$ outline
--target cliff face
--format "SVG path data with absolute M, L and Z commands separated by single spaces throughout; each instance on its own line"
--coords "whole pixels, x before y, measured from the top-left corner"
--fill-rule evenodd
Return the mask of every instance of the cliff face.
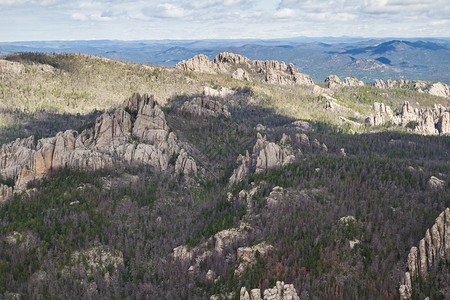
M 418 247 L 412 247 L 408 256 L 408 271 L 405 273 L 403 281 L 399 289 L 401 299 L 407 299 L 411 297 L 411 293 L 413 286 L 414 280 L 419 275 L 425 275 L 438 263 L 440 259 L 449 260 L 450 258 L 450 208 L 448 208 L 437 217 L 435 223 L 431 228 L 427 230 L 424 238 L 420 240 Z
M 122 163 L 138 163 L 147 164 L 160 171 L 168 170 L 170 157 L 174 154 L 178 154 L 175 164 L 175 173 L 181 172 L 188 176 L 197 175 L 197 167 L 195 162 L 180 146 L 174 133 L 170 131 L 161 107 L 150 96 L 135 94 L 120 107 L 112 113 L 105 113 L 97 118 L 93 127 L 85 130 L 80 135 L 73 131 L 59 132 L 56 136 L 39 140 L 35 144 L 32 137 L 17 140 L 13 142 L 2 146 L 0 154 L 0 174 L 6 178 L 15 178 L 15 190 L 24 190 L 28 182 L 47 174 L 50 170 L 66 166 L 73 168 L 85 170 L 93 170 L 110 167 Z
M 213 61 L 209 61 L 208 57 L 202 54 L 196 56 L 186 61 L 182 61 L 177 64 L 176 68 L 186 71 L 209 73 L 216 73 L 229 74 L 233 78 L 243 80 L 256 80 L 260 77 L 264 81 L 270 84 L 285 85 L 314 85 L 313 81 L 308 75 L 301 73 L 295 68 L 293 64 L 286 65 L 284 62 L 280 63 L 277 61 L 269 61 L 251 60 L 241 55 L 225 52 L 217 55 Z M 257 74 L 257 76 L 251 76 L 250 73 Z
M 390 107 L 382 103 L 374 102 L 374 113 L 365 120 L 369 126 L 379 126 L 389 122 L 399 126 L 406 126 L 411 122 L 416 122 L 417 126 L 415 127 L 415 131 L 422 134 L 431 135 L 446 135 L 450 134 L 450 110 L 440 105 L 436 105 L 432 108 L 413 108 L 407 100 L 403 104 L 401 114 L 397 116 L 394 115 Z

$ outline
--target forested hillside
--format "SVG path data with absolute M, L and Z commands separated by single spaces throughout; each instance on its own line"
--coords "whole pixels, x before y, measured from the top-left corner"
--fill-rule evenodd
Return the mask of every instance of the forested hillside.
M 0 75 L 1 80 L 0 179 L 0 298 L 194 299 L 257 299 L 255 294 L 270 300 L 269 294 L 296 299 L 448 299 L 450 295 L 450 209 L 450 169 L 450 138 L 447 132 L 449 99 L 404 87 L 382 89 L 362 83 L 332 87 L 329 82 L 317 83 L 290 67 L 264 62 L 202 62 L 203 71 L 132 64 L 84 55 L 28 54 L 5 55 Z M 405 271 L 411 272 L 411 247 L 419 247 L 419 258 L 425 258 L 425 272 L 414 273 L 407 291 L 398 289 L 405 283 Z M 374 125 L 365 120 L 379 115 L 387 121 Z M 432 227 L 443 212 L 443 223 Z M 427 258 L 420 248 L 421 242 L 425 245 Z

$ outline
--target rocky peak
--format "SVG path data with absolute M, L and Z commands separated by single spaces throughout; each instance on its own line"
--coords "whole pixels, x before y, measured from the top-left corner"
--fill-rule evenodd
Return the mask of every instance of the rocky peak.
M 250 66 L 251 62 L 251 60 L 244 56 L 237 54 L 225 52 L 218 54 L 213 61 L 213 63 L 217 64 L 221 64 L 228 63 L 237 65 L 242 64 L 240 65 Z
M 337 75 L 330 75 L 325 79 L 324 83 L 328 86 L 327 87 L 331 89 L 338 87 L 342 85 L 342 81 L 340 79 Z
M 427 230 L 423 239 L 419 241 L 418 247 L 415 246 L 411 248 L 407 262 L 408 270 L 404 275 L 402 283 L 399 289 L 401 299 L 407 299 L 411 297 L 412 287 L 414 283 L 414 279 L 420 274 L 424 276 L 434 268 L 440 259 L 449 260 L 450 258 L 450 208 L 446 208 L 436 219 L 435 223 L 431 228 Z
M 277 61 L 265 61 L 255 60 L 253 61 L 241 55 L 225 52 L 217 55 L 213 61 L 209 61 L 207 56 L 200 54 L 186 61 L 182 61 L 177 64 L 176 68 L 186 71 L 190 71 L 208 73 L 217 73 L 228 74 L 233 78 L 243 80 L 250 80 L 252 77 L 256 78 L 259 76 L 253 76 L 251 77 L 249 73 L 260 74 L 264 75 L 264 81 L 271 84 L 286 85 L 291 85 L 295 84 L 300 85 L 313 85 L 314 83 L 312 79 L 307 75 L 300 73 L 291 62 L 288 67 L 284 62 L 280 63 Z
M 174 152 L 178 154 L 177 160 L 175 164 L 175 171 L 190 176 L 197 174 L 197 167 L 195 162 L 179 144 L 174 133 L 170 132 L 161 107 L 148 95 L 135 94 L 121 106 L 111 113 L 105 113 L 96 119 L 93 128 L 86 129 L 79 136 L 73 131 L 60 132 L 53 137 L 40 139 L 35 146 L 33 137 L 18 140 L 2 146 L 0 154 L 0 173 L 4 178 L 15 178 L 15 189 L 24 190 L 28 181 L 47 174 L 51 169 L 55 169 L 65 166 L 78 169 L 89 170 L 112 167 L 116 164 L 129 163 L 142 163 L 147 164 L 160 171 L 166 171 L 169 167 L 169 159 Z
M 176 64 L 176 68 L 180 69 L 184 71 L 200 72 L 207 73 L 214 73 L 214 67 L 213 63 L 209 61 L 209 59 L 206 55 L 202 54 L 199 54 L 190 59 L 186 61 L 184 60 Z

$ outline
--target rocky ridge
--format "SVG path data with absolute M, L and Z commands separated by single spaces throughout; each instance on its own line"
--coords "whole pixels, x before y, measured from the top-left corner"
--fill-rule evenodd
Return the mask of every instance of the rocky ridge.
M 176 68 L 186 71 L 208 73 L 214 74 L 218 73 L 225 74 L 229 74 L 233 78 L 241 80 L 255 80 L 259 77 L 264 81 L 270 84 L 285 85 L 314 85 L 313 80 L 307 75 L 299 72 L 292 63 L 287 66 L 284 62 L 280 63 L 277 61 L 269 61 L 251 60 L 241 55 L 224 52 L 217 55 L 213 61 L 210 61 L 208 57 L 202 54 L 195 56 L 187 61 L 183 60 L 176 65 Z M 256 74 L 259 76 L 252 76 L 249 74 Z
M 450 87 L 448 84 L 439 82 L 432 83 L 427 81 L 419 80 L 405 80 L 402 79 L 398 80 L 375 80 L 374 87 L 381 89 L 393 89 L 400 88 L 413 90 L 421 93 L 425 93 L 436 96 L 450 98 Z
M 35 144 L 32 136 L 25 139 L 20 139 L 2 146 L 0 153 L 0 175 L 6 178 L 15 178 L 15 190 L 24 190 L 28 182 L 46 175 L 51 170 L 66 166 L 72 168 L 84 170 L 93 170 L 112 167 L 117 164 L 124 163 L 147 164 L 159 171 L 164 171 L 170 168 L 169 162 L 171 157 L 175 154 L 174 171 L 189 176 L 197 175 L 197 167 L 196 163 L 179 144 L 175 135 L 167 125 L 164 113 L 151 96 L 135 94 L 114 112 L 103 114 L 97 118 L 93 127 L 86 129 L 79 134 L 71 130 L 60 132 L 54 137 L 40 139 Z
M 394 115 L 390 107 L 382 103 L 375 102 L 373 106 L 374 114 L 370 115 L 365 121 L 368 126 L 380 126 L 389 122 L 396 125 L 405 127 L 411 122 L 416 123 L 414 130 L 419 133 L 430 135 L 446 135 L 450 134 L 450 109 L 444 107 L 440 105 L 436 105 L 432 108 L 427 107 L 425 108 L 413 108 L 411 104 L 406 100 L 402 106 L 402 110 L 400 115 Z
M 435 223 L 431 228 L 427 230 L 424 238 L 420 240 L 418 248 L 415 246 L 411 248 L 407 262 L 408 270 L 405 274 L 399 289 L 401 299 L 407 299 L 411 297 L 414 280 L 419 274 L 423 276 L 432 270 L 441 259 L 450 260 L 450 208 L 446 208 L 436 219 Z

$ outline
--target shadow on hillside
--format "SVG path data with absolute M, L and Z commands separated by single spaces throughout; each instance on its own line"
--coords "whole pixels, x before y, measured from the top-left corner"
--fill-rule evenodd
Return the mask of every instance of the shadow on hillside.
M 53 136 L 60 131 L 71 130 L 77 130 L 86 124 L 95 121 L 95 118 L 101 114 L 101 111 L 96 111 L 86 115 L 76 114 L 77 115 L 45 112 L 29 113 L 20 113 L 9 110 L 0 110 L 0 116 L 3 121 L 2 127 L 0 127 L 0 146 L 18 138 L 25 138 L 33 135 L 36 139 Z

